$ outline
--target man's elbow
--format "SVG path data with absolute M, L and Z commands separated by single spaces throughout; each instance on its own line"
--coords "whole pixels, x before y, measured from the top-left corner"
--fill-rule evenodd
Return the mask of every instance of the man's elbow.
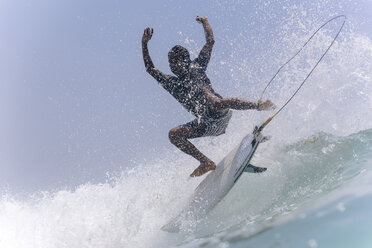
M 208 39 L 207 40 L 207 44 L 212 45 L 213 46 L 215 42 L 214 38 L 213 37 Z
M 151 75 L 155 72 L 155 68 L 153 67 L 146 67 L 146 72 L 150 74 Z

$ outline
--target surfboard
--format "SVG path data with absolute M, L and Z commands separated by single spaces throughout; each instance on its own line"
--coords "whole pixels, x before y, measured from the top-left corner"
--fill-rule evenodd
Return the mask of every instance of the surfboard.
M 244 137 L 238 146 L 234 149 L 224 158 L 218 164 L 215 170 L 209 173 L 203 181 L 198 185 L 190 199 L 186 205 L 179 214 L 172 219 L 165 225 L 162 228 L 163 231 L 172 232 L 179 232 L 182 223 L 193 221 L 197 221 L 204 217 L 210 211 L 223 199 L 235 184 L 244 172 L 255 173 L 260 173 L 266 171 L 266 168 L 253 166 L 250 162 L 259 144 L 267 140 L 257 129 L 257 126 L 254 131 Z

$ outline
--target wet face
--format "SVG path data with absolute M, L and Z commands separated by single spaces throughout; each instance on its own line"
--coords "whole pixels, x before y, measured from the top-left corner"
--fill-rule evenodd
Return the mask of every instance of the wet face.
M 176 46 L 171 49 L 171 50 L 168 55 L 170 68 L 173 73 L 177 76 L 181 76 L 187 74 L 189 70 L 190 62 L 191 64 L 189 53 L 186 49 L 181 46 Z
M 190 64 L 189 60 L 180 58 L 174 58 L 169 60 L 170 68 L 173 73 L 178 76 L 181 76 L 188 73 Z

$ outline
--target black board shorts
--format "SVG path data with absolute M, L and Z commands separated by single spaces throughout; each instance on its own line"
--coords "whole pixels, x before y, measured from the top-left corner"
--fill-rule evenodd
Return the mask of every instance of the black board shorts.
M 213 136 L 218 136 L 224 134 L 232 116 L 232 111 L 230 110 L 226 111 L 226 113 L 222 114 L 217 113 L 213 111 L 207 110 L 205 114 L 199 118 L 197 118 L 192 121 L 185 124 L 181 125 L 181 127 L 192 127 L 194 130 L 193 134 L 189 137 L 190 139 L 202 137 Z

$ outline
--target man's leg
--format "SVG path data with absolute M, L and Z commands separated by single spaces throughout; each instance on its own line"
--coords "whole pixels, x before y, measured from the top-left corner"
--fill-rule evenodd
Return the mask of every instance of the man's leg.
M 226 109 L 244 110 L 253 109 L 257 109 L 257 103 L 252 102 L 245 99 L 239 98 L 229 98 L 219 99 L 219 98 L 214 101 L 213 107 L 220 111 Z
M 169 132 L 169 138 L 172 144 L 173 144 L 185 153 L 192 156 L 200 162 L 200 166 L 190 175 L 191 177 L 200 176 L 211 170 L 214 170 L 216 167 L 215 163 L 198 150 L 188 139 L 194 136 L 195 129 L 192 127 L 179 126 L 179 127 L 172 128 Z
M 258 105 L 256 102 L 252 102 L 242 98 L 222 98 L 224 99 L 219 98 L 212 93 L 206 89 L 205 93 L 208 100 L 212 107 L 213 108 L 217 111 L 223 111 L 227 109 L 242 110 L 254 109 L 258 109 Z M 266 101 L 260 104 L 260 110 L 266 110 L 273 109 L 276 107 L 275 106 L 270 100 L 266 100 Z

